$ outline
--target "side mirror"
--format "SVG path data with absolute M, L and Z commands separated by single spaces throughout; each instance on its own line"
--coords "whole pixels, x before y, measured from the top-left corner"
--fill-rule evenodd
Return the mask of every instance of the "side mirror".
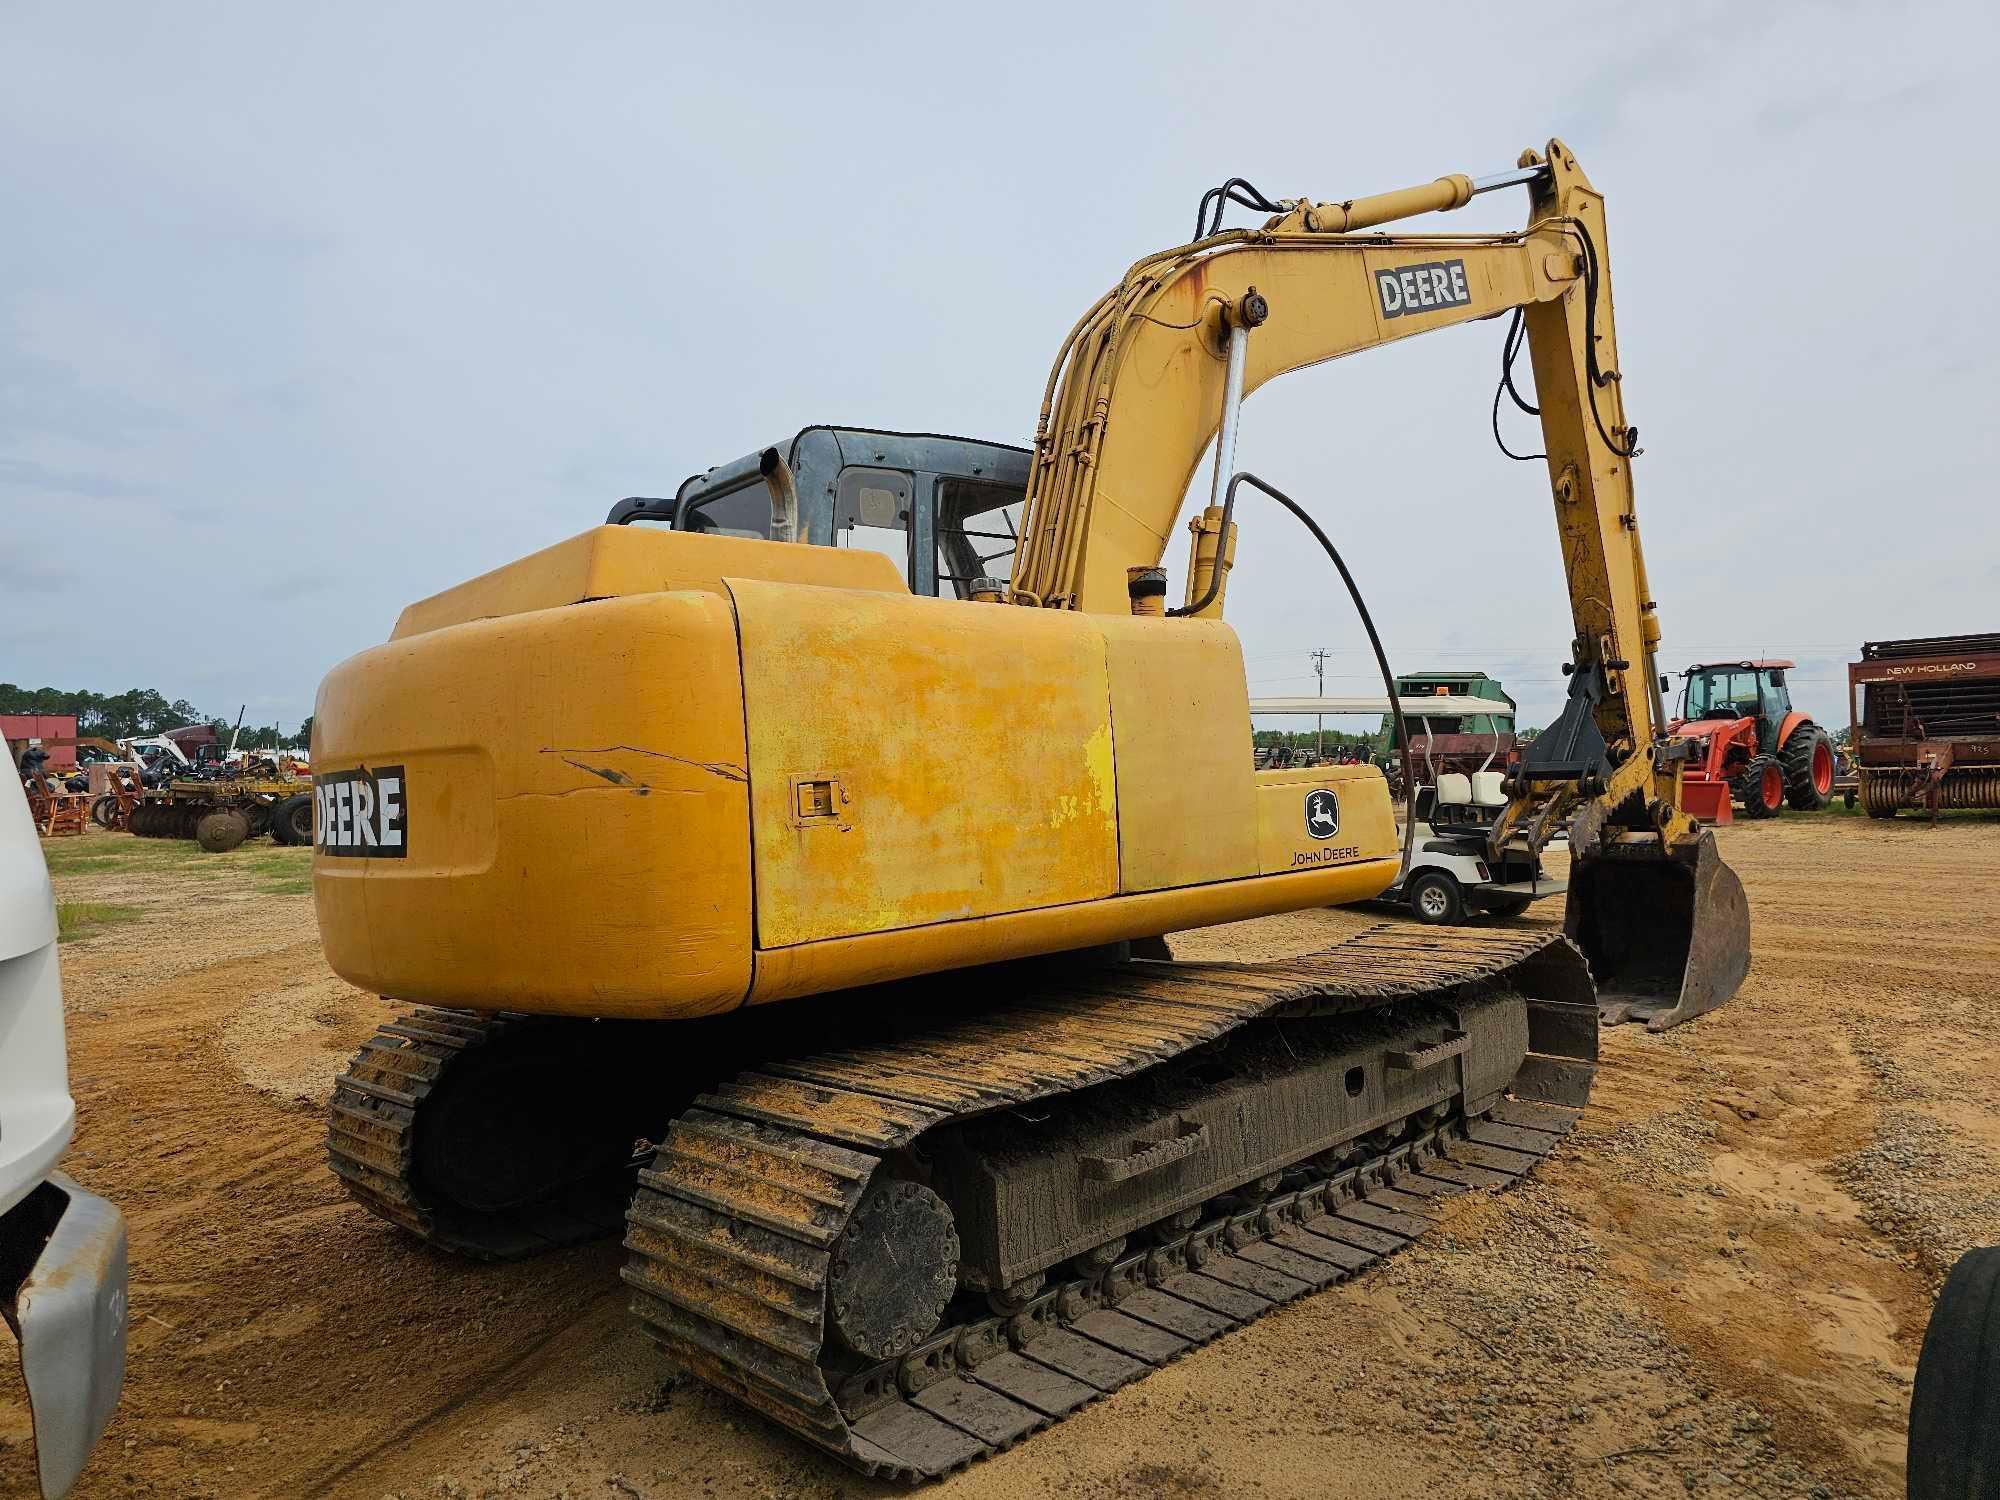
M 1658 681 L 1659 689 L 1663 696 L 1670 692 L 1670 680 L 1668 674 L 1660 674 Z

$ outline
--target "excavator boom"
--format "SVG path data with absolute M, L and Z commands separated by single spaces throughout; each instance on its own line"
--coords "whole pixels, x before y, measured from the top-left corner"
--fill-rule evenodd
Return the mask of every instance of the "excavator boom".
M 1013 603 L 1123 614 L 1131 569 L 1160 564 L 1197 464 L 1212 441 L 1229 453 L 1236 402 L 1281 374 L 1417 335 L 1511 313 L 1507 387 L 1539 420 L 1575 637 L 1563 669 L 1572 685 L 1563 717 L 1531 745 L 1488 843 L 1495 856 L 1512 839 L 1536 848 L 1567 831 L 1575 863 L 1566 928 L 1589 952 L 1609 1017 L 1672 1026 L 1731 997 L 1748 972 L 1748 915 L 1741 884 L 1681 802 L 1685 747 L 1668 737 L 1657 660 L 1661 631 L 1641 546 L 1632 470 L 1639 434 L 1626 416 L 1613 310 L 1603 199 L 1560 140 L 1523 155 L 1517 169 L 1480 179 L 1454 174 L 1427 185 L 1340 203 L 1291 203 L 1259 229 L 1223 232 L 1142 259 L 1081 319 L 1058 355 L 1041 409 Z M 1520 185 L 1531 194 L 1528 228 L 1509 234 L 1386 234 L 1361 232 L 1420 214 L 1458 209 L 1483 192 Z M 1218 503 L 1191 523 L 1198 539 L 1188 573 L 1188 602 L 1200 616 L 1222 612 L 1213 558 L 1234 553 Z M 1524 338 L 1534 373 L 1538 412 L 1512 386 L 1516 338 Z M 1218 459 L 1216 502 L 1229 475 Z

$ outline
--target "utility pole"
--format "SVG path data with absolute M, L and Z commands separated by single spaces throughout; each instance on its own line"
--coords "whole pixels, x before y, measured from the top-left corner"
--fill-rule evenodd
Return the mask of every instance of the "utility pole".
M 1316 649 L 1311 652 L 1314 662 L 1314 668 L 1318 685 L 1317 697 L 1324 698 L 1324 665 L 1329 652 L 1325 649 Z M 1323 759 L 1323 714 L 1316 716 L 1316 758 Z

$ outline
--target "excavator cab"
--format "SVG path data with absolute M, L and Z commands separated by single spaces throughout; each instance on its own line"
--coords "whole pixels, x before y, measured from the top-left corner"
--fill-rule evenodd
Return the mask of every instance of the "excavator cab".
M 1016 548 L 1031 455 L 1022 448 L 958 437 L 815 425 L 784 441 L 687 479 L 671 498 L 631 497 L 619 501 L 607 515 L 607 525 L 662 525 L 686 532 L 768 540 L 796 540 L 845 549 L 871 550 L 892 557 L 914 595 L 970 600 L 980 579 L 1006 583 Z

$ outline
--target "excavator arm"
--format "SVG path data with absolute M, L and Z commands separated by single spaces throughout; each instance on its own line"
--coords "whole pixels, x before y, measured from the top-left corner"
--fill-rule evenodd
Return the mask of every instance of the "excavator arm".
M 1741 885 L 1680 801 L 1683 744 L 1667 737 L 1657 664 L 1660 628 L 1641 549 L 1632 473 L 1638 434 L 1624 412 L 1602 199 L 1560 140 L 1490 179 L 1449 176 L 1427 185 L 1339 203 L 1287 202 L 1261 229 L 1221 232 L 1140 260 L 1075 326 L 1058 356 L 1038 419 L 1022 546 L 1009 595 L 1016 604 L 1123 614 L 1133 572 L 1158 568 L 1199 460 L 1219 433 L 1212 504 L 1194 518 L 1187 612 L 1219 615 L 1235 539 L 1220 502 L 1233 465 L 1235 410 L 1243 395 L 1290 371 L 1458 324 L 1516 314 L 1534 372 L 1545 459 L 1573 622 L 1567 708 L 1508 781 L 1509 804 L 1489 836 L 1494 852 L 1510 841 L 1538 849 L 1559 831 L 1570 834 L 1574 866 L 1567 927 L 1591 955 L 1608 1007 L 1664 1027 L 1727 1000 L 1748 972 L 1748 916 Z M 1369 230 L 1417 215 L 1457 209 L 1485 190 L 1520 185 L 1531 194 L 1528 227 L 1504 234 L 1382 234 Z M 1341 434 L 1333 428 L 1319 488 L 1339 491 Z

